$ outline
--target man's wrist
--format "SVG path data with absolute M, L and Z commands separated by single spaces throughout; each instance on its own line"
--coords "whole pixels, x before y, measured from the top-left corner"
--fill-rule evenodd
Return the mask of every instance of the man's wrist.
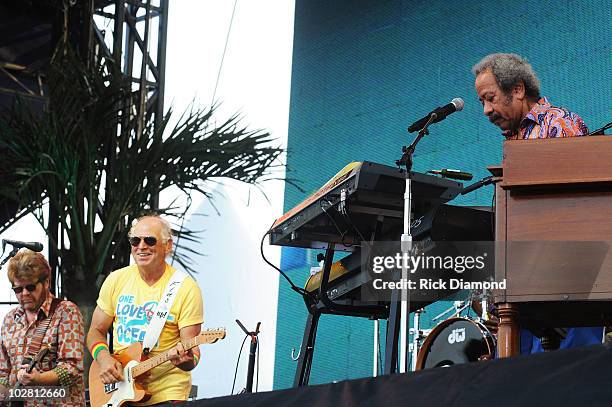
M 42 380 L 42 373 L 35 369 L 32 371 L 31 380 L 31 385 L 40 385 Z
M 193 354 L 191 359 L 177 365 L 176 366 L 182 370 L 185 371 L 190 371 L 194 369 L 197 365 L 199 360 L 195 354 Z

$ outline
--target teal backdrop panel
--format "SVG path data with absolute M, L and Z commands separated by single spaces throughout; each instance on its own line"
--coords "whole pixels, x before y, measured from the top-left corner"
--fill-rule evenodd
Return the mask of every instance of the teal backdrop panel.
M 610 33 L 612 29 L 612 1 L 564 0 L 500 0 L 296 0 L 288 145 L 288 177 L 299 181 L 305 193 L 287 185 L 284 206 L 287 211 L 319 188 L 348 162 L 366 160 L 391 165 L 401 154 L 401 147 L 410 143 L 415 135 L 405 131 L 412 122 L 456 97 L 465 99 L 465 109 L 430 127 L 431 134 L 422 140 L 415 155 L 414 170 L 422 172 L 436 168 L 455 168 L 473 173 L 476 180 L 489 175 L 485 166 L 501 162 L 502 139 L 500 131 L 485 118 L 474 90 L 471 67 L 487 54 L 495 52 L 514 52 L 528 58 L 541 80 L 543 94 L 554 104 L 564 106 L 580 114 L 591 129 L 603 126 L 612 117 L 612 53 L 610 49 Z M 373 353 L 373 322 L 363 319 L 323 315 L 320 321 L 310 383 L 317 384 L 372 375 Z M 307 314 L 303 300 L 280 279 L 275 366 L 274 389 L 291 387 L 297 364 L 291 357 L 292 348 L 299 350 Z M 315 261 L 317 251 L 283 248 L 280 266 L 302 287 Z M 492 190 L 489 186 L 451 202 L 460 205 L 491 205 Z M 432 317 L 450 305 L 445 301 L 429 307 L 424 321 L 430 325 Z

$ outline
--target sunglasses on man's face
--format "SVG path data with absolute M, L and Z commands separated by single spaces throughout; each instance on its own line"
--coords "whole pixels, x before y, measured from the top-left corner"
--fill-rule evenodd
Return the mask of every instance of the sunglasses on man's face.
M 148 246 L 155 246 L 157 243 L 157 238 L 152 236 L 139 237 L 137 236 L 131 236 L 133 237 L 129 237 L 129 243 L 134 247 L 140 246 L 139 245 L 142 240 Z
M 36 283 L 30 284 L 27 285 L 22 287 L 23 286 L 12 287 L 12 291 L 13 290 L 15 294 L 20 294 L 22 293 L 24 289 L 31 293 L 34 292 L 37 286 L 37 284 L 41 282 L 42 281 L 37 281 Z

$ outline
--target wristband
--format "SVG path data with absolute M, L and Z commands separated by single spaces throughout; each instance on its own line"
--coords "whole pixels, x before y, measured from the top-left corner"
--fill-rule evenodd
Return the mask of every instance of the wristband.
M 91 353 L 94 360 L 97 360 L 98 353 L 105 349 L 109 352 L 109 348 L 107 344 L 103 342 L 95 342 L 91 348 Z
M 193 355 L 194 361 L 194 367 L 198 365 L 199 361 L 199 357 L 195 354 Z

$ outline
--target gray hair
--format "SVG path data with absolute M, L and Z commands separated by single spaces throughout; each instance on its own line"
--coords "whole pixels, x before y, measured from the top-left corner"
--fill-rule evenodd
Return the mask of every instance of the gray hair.
M 472 68 L 472 72 L 477 76 L 486 70 L 490 70 L 494 76 L 498 85 L 506 95 L 510 95 L 513 87 L 523 81 L 525 92 L 528 97 L 536 100 L 540 98 L 540 83 L 532 67 L 526 59 L 516 54 L 508 53 L 495 53 L 486 56 Z
M 128 234 L 129 237 L 133 236 L 133 230 L 138 223 L 144 219 L 149 218 L 154 218 L 160 223 L 161 227 L 161 237 L 164 242 L 166 242 L 172 238 L 172 230 L 171 226 L 169 222 L 158 215 L 146 215 L 137 219 L 132 225 Z

